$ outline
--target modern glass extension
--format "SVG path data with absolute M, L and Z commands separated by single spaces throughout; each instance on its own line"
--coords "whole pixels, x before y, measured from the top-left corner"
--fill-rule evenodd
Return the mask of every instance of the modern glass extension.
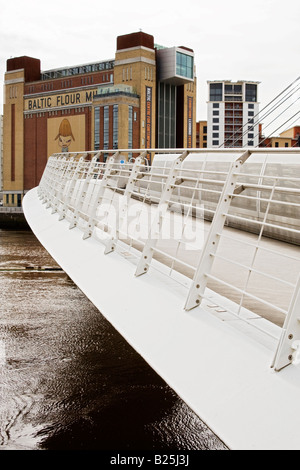
M 192 56 L 176 51 L 176 75 L 182 76 L 192 80 L 194 76 L 193 73 L 193 60 L 194 60 Z
M 176 86 L 166 83 L 160 82 L 158 88 L 158 148 L 176 148 Z

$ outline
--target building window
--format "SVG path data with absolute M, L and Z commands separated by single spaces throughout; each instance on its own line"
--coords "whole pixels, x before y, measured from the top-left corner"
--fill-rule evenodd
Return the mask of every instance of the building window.
M 218 110 L 214 110 L 213 113 L 214 116 L 219 116 L 219 111 Z
M 248 116 L 251 117 L 249 116 L 254 116 L 254 111 L 248 111 Z
M 215 131 L 218 131 L 219 129 L 219 125 L 213 125 L 212 129 Z
M 285 147 L 288 147 L 289 146 L 287 142 L 285 143 Z
M 219 138 L 219 133 L 214 133 L 212 134 L 213 138 Z
M 279 142 L 275 142 L 275 147 L 279 148 L 277 147 L 279 147 Z
M 10 99 L 16 98 L 18 97 L 17 94 L 17 86 L 13 86 L 11 87 L 10 88 Z
M 133 139 L 133 108 L 134 107 L 130 106 L 128 108 L 128 148 L 132 149 Z M 135 112 L 134 114 L 136 114 Z
M 219 103 L 213 103 L 213 108 L 219 108 Z
M 118 147 L 118 105 L 114 105 L 113 108 L 113 149 L 117 149 Z
M 213 123 L 219 123 L 219 118 L 213 118 Z
M 100 148 L 100 107 L 96 107 L 95 109 L 94 118 L 94 148 L 95 150 L 99 150 Z
M 166 83 L 160 82 L 158 89 L 158 148 L 176 148 L 176 109 L 177 105 L 176 98 L 176 86 Z
M 212 143 L 214 145 L 219 145 L 219 141 L 217 140 L 213 140 Z
M 242 94 L 242 86 L 240 85 L 226 84 L 225 87 L 225 94 Z
M 248 109 L 254 109 L 254 104 L 250 103 L 249 105 L 248 103 Z
M 189 55 L 181 53 L 182 52 L 176 52 L 176 74 L 190 79 L 193 79 L 193 57 Z
M 222 101 L 223 96 L 222 87 L 222 83 L 212 83 L 214 84 L 210 84 L 210 101 Z
M 253 140 L 249 140 L 251 141 L 248 141 L 248 146 L 254 146 L 254 144 Z
M 246 84 L 246 101 L 255 102 L 257 101 L 257 85 L 253 84 Z
M 104 125 L 103 129 L 104 139 L 104 143 L 103 147 L 105 151 L 106 150 L 109 148 L 109 106 L 104 106 Z

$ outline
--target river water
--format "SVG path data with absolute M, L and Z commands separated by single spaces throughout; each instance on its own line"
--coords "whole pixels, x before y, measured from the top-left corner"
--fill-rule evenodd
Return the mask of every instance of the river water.
M 0 231 L 0 450 L 173 450 L 226 450 L 225 446 L 128 344 L 57 265 L 30 231 Z

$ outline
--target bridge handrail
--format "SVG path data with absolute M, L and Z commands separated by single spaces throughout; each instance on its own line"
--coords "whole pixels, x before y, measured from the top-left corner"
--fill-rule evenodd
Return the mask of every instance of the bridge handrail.
M 105 244 L 105 255 L 124 246 L 139 259 L 135 275 L 140 276 L 161 265 L 168 266 L 170 276 L 188 272 L 187 296 L 184 308 L 188 311 L 211 299 L 208 289 L 210 283 L 222 285 L 240 295 L 239 301 L 233 301 L 230 293 L 232 309 L 226 304 L 226 309 L 237 318 L 265 331 L 257 321 L 258 314 L 249 315 L 248 300 L 254 301 L 270 309 L 284 314 L 283 325 L 272 365 L 277 372 L 294 361 L 297 356 L 300 337 L 300 326 L 297 315 L 300 308 L 300 293 L 299 268 L 297 264 L 297 276 L 292 282 L 257 266 L 259 255 L 265 249 L 264 238 L 268 230 L 294 237 L 295 243 L 300 243 L 300 225 L 286 226 L 291 219 L 289 212 L 296 214 L 294 220 L 299 220 L 300 208 L 300 178 L 293 174 L 286 176 L 264 173 L 269 158 L 281 156 L 300 156 L 299 149 L 174 149 L 108 150 L 55 154 L 50 157 L 38 189 L 39 197 L 53 213 L 59 213 L 59 220 L 68 219 L 71 228 L 77 227 L 82 230 L 84 239 L 93 236 Z M 220 245 L 228 240 L 227 226 L 232 219 L 237 228 L 244 223 L 257 238 L 257 242 L 248 244 L 253 246 L 253 253 L 248 262 L 220 254 Z M 139 226 L 146 203 L 154 213 L 145 238 L 123 232 L 122 225 L 134 200 L 142 203 L 135 229 Z M 185 230 L 197 217 L 205 217 L 209 223 L 201 248 L 197 247 L 197 262 L 189 261 L 184 257 L 192 244 L 185 238 Z M 251 284 L 255 275 L 274 281 L 287 295 L 289 302 L 283 307 L 265 297 L 263 292 L 254 293 Z M 174 213 L 178 213 L 178 207 L 183 212 L 181 237 L 172 239 L 174 250 L 159 244 L 165 221 Z M 241 288 L 225 276 L 227 272 L 215 273 L 215 264 L 220 261 L 233 264 L 243 271 L 244 284 Z M 208 168 L 211 156 L 218 156 L 221 166 L 227 165 L 227 170 Z M 261 164 L 255 173 L 249 171 L 251 159 L 258 156 L 262 157 Z M 198 154 L 202 158 L 199 168 L 192 168 L 193 160 Z M 145 164 L 148 154 L 155 154 L 156 158 L 149 167 Z M 273 210 L 274 205 L 282 207 L 286 211 L 283 215 Z M 287 257 L 295 263 L 300 263 L 300 257 L 292 256 L 288 253 Z M 126 155 L 133 153 L 137 155 L 127 163 Z M 274 249 L 275 256 L 286 257 L 285 249 L 281 254 Z M 254 213 L 249 206 L 244 201 L 255 205 Z M 115 220 L 111 222 L 110 215 L 114 210 Z M 232 242 L 244 244 L 241 240 L 236 241 L 232 235 Z M 179 254 L 181 250 L 186 252 L 182 258 Z M 106 162 L 100 161 L 108 155 Z M 245 181 L 245 177 L 256 181 Z

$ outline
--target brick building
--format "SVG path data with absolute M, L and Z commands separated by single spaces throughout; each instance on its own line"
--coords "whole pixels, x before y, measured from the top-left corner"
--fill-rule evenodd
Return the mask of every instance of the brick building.
M 196 148 L 207 148 L 207 121 L 199 121 L 197 122 L 196 123 Z
M 115 59 L 45 71 L 41 71 L 41 63 L 39 59 L 24 56 L 8 59 L 4 86 L 3 149 L 3 182 L 4 206 L 20 206 L 24 193 L 39 183 L 48 158 L 51 154 L 65 151 L 76 152 L 98 150 L 196 147 L 196 79 L 194 69 L 194 52 L 183 46 L 167 48 L 155 45 L 153 36 L 142 32 L 117 37 Z
M 287 130 L 280 133 L 280 137 L 283 138 L 288 138 L 292 139 L 292 146 L 300 146 L 300 126 L 298 125 L 295 126 Z

